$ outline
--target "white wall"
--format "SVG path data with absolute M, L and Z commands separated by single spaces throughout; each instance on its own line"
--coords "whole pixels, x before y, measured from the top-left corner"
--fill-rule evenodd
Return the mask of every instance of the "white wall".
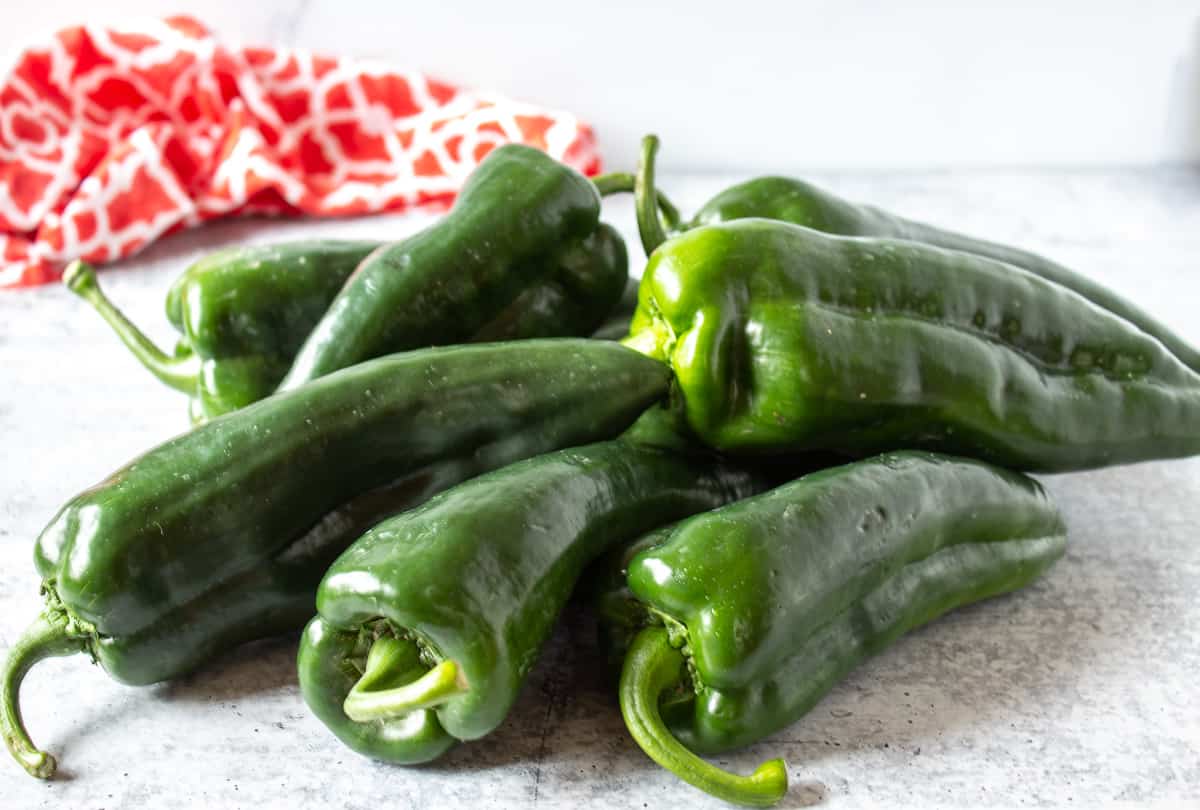
M 560 0 L 474 0 L 445 4 L 432 0 L 185 0 L 167 5 L 146 0 L 45 0 L 16 7 L 9 2 L 0 47 L 10 50 L 59 26 L 87 19 L 118 19 L 129 14 L 187 10 L 233 41 L 278 41 L 315 49 L 392 59 L 457 81 L 571 109 L 596 125 L 610 166 L 631 164 L 639 135 L 652 129 L 664 136 L 663 167 L 729 170 L 930 166 L 1147 164 L 1200 160 L 1200 4 L 1183 0 L 1015 2 L 1004 3 L 862 0 L 739 0 L 694 0 L 684 3 L 593 2 L 569 4 Z

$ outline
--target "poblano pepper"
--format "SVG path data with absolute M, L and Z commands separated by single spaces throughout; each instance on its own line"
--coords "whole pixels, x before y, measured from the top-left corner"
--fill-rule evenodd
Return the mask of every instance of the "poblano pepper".
M 164 383 L 191 396 L 190 415 L 196 423 L 255 402 L 273 392 L 307 336 L 352 271 L 380 243 L 364 241 L 309 240 L 272 245 L 229 248 L 212 253 L 189 266 L 172 285 L 166 297 L 166 318 L 181 335 L 173 354 L 164 353 L 106 298 L 90 265 L 74 262 L 65 271 L 63 282 L 98 311 L 139 362 Z
M 48 607 L 14 645 L 0 675 L 0 730 L 11 753 L 33 776 L 49 777 L 55 759 L 34 747 L 22 725 L 18 702 L 19 685 L 32 664 L 48 656 L 87 652 L 116 680 L 140 685 L 178 676 L 232 644 L 300 627 L 312 614 L 316 587 L 329 563 L 368 526 L 466 478 L 542 452 L 617 435 L 667 390 L 668 372 L 662 365 L 616 344 L 587 340 L 565 339 L 450 347 L 393 355 L 347 369 L 290 393 L 269 398 L 161 444 L 66 504 L 37 539 L 35 559 Z
M 629 437 L 543 455 L 479 477 L 444 492 L 421 507 L 382 522 L 349 548 L 330 569 L 318 590 L 318 614 L 304 633 L 298 660 L 301 689 L 310 708 L 344 743 L 361 754 L 408 765 L 436 758 L 458 740 L 474 740 L 492 731 L 505 717 L 584 566 L 607 547 L 674 520 L 763 490 L 768 484 L 762 476 L 683 451 L 650 446 L 636 438 L 647 431 L 658 442 L 661 426 L 640 424 Z
M 920 242 L 947 249 L 975 254 L 1016 266 L 1072 290 L 1097 305 L 1128 321 L 1148 335 L 1157 339 L 1183 363 L 1200 373 L 1200 351 L 1170 328 L 1130 301 L 1104 286 L 1073 270 L 1032 252 L 938 228 L 898 216 L 873 206 L 852 203 L 802 180 L 775 176 L 766 176 L 749 180 L 726 189 L 702 206 L 690 221 L 679 227 L 686 229 L 745 218 L 763 218 L 788 222 L 834 235 L 900 239 Z M 643 147 L 643 170 L 648 170 L 652 178 L 657 139 L 650 135 Z M 651 183 L 646 192 L 654 191 Z
M 602 324 L 618 304 L 629 279 L 627 250 L 623 239 L 615 229 L 601 222 L 595 231 L 576 246 L 560 254 L 553 273 L 541 282 L 527 289 L 471 336 L 470 342 L 531 339 L 543 337 L 581 337 L 589 335 Z
M 629 279 L 618 303 L 601 326 L 592 334 L 592 338 L 608 340 L 620 340 L 628 336 L 633 316 L 637 308 L 638 294 L 640 279 Z
M 757 806 L 772 805 L 786 793 L 787 777 L 782 760 L 769 760 L 748 777 L 733 775 L 699 758 L 698 753 L 711 754 L 749 745 L 796 721 L 851 669 L 907 632 L 957 607 L 1025 586 L 1063 555 L 1066 529 L 1058 512 L 1036 481 L 972 460 L 903 451 L 817 472 L 763 494 L 688 519 L 643 538 L 628 549 L 610 553 L 608 586 L 600 599 L 601 618 L 624 661 L 618 688 L 622 712 L 634 739 L 652 759 L 698 788 L 732 802 Z
M 357 264 L 380 243 L 313 241 L 219 251 L 191 266 L 172 287 L 167 298 L 168 318 L 183 334 L 174 356 L 165 355 L 105 297 L 91 268 L 80 262 L 69 267 L 63 281 L 102 315 L 139 360 L 161 380 L 192 395 L 190 413 L 195 424 L 249 404 L 271 394 L 279 384 L 299 350 Z M 602 222 L 591 235 L 560 255 L 553 273 L 523 291 L 464 341 L 477 342 L 588 335 L 611 312 L 627 279 L 627 256 L 623 240 L 615 230 Z M 433 344 L 432 339 L 409 349 Z M 407 317 L 401 308 L 394 317 Z
M 840 237 L 773 220 L 748 219 L 695 228 L 656 248 L 645 270 L 628 344 L 670 364 L 676 374 L 677 401 L 689 425 L 703 441 L 720 450 L 764 453 L 832 448 L 861 456 L 904 446 L 968 455 L 1020 470 L 1065 471 L 1200 453 L 1200 378 L 1151 334 L 1061 285 L 993 259 L 903 240 Z M 638 208 L 646 231 L 658 226 Z
M 605 286 L 606 299 L 583 303 L 584 310 L 597 313 L 594 321 L 576 326 L 581 335 L 593 331 L 617 302 L 625 283 L 624 250 L 614 249 L 619 236 L 599 224 L 600 193 L 589 179 L 534 148 L 510 143 L 492 150 L 468 178 L 451 211 L 436 224 L 404 240 L 380 248 L 365 259 L 346 282 L 305 341 L 279 388 L 286 391 L 329 372 L 376 356 L 421 346 L 464 343 L 497 317 L 525 291 L 554 277 L 561 265 L 588 267 L 599 255 L 622 259 L 622 277 Z M 610 244 L 607 249 L 596 246 L 597 239 Z

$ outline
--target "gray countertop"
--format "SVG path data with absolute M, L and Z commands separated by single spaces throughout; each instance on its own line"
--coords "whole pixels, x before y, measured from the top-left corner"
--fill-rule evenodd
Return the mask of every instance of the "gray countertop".
M 760 744 L 719 761 L 745 771 L 767 756 L 785 756 L 793 787 L 783 807 L 1085 807 L 1200 802 L 1200 460 L 1187 460 L 1044 478 L 1069 520 L 1070 552 L 1044 579 L 1024 592 L 961 610 L 908 637 L 846 679 L 803 720 Z M 435 765 L 407 770 L 373 763 L 345 749 L 306 710 L 297 694 L 293 638 L 250 645 L 177 682 L 140 689 L 117 685 L 81 656 L 41 663 L 27 679 L 23 704 L 34 739 L 61 759 L 60 777 L 39 783 L 0 756 L 0 808 L 133 808 L 543 806 L 623 808 L 723 805 L 694 791 L 651 763 L 628 738 L 597 661 L 589 618 L 578 612 L 564 620 L 506 724 L 484 741 L 461 746 Z M 31 542 L 62 502 L 139 453 L 186 427 L 185 398 L 159 385 L 131 359 L 96 315 L 58 286 L 0 296 L 0 655 L 40 608 Z M 1200 170 L 823 174 L 812 178 L 842 193 L 932 222 L 1041 251 L 1125 293 L 1200 344 Z M 400 236 L 428 220 L 414 216 L 320 222 L 229 221 L 171 237 L 103 275 L 109 294 L 164 344 L 170 335 L 160 304 L 169 281 L 196 255 L 222 244 L 320 235 Z M 735 177 L 668 176 L 660 181 L 687 211 Z M 616 201 L 608 216 L 634 237 L 628 202 Z

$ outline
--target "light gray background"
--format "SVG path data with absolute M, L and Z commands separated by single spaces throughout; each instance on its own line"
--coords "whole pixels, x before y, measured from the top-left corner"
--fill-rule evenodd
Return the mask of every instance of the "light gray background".
M 664 136 L 663 166 L 683 170 L 771 170 L 958 166 L 1146 164 L 1200 159 L 1200 7 L 1192 0 L 1020 0 L 1005 3 L 941 0 L 707 0 L 579 2 L 556 0 L 464 0 L 442 3 L 425 0 L 226 0 L 43 0 L 12 6 L 0 29 L 0 53 L 77 22 L 185 12 L 204 20 L 226 42 L 287 44 L 337 54 L 352 54 L 421 69 L 456 82 L 570 110 L 595 125 L 605 155 L 616 164 L 632 161 L 640 134 L 654 129 Z
M 1200 459 L 1046 478 L 1071 527 L 1070 552 L 1043 581 L 1023 593 L 963 610 L 904 640 L 848 678 L 806 717 L 776 737 L 720 761 L 742 771 L 773 754 L 786 757 L 793 786 L 784 807 L 877 808 L 1200 806 Z M 433 767 L 404 769 L 374 764 L 346 750 L 304 709 L 297 692 L 291 638 L 250 646 L 179 682 L 148 688 L 122 688 L 81 657 L 44 662 L 29 677 L 24 703 L 34 738 L 62 759 L 63 778 L 39 784 L 0 756 L 0 808 L 236 808 L 581 807 L 722 807 L 654 766 L 628 739 L 597 660 L 587 616 L 575 613 L 560 629 L 507 723 L 483 742 L 462 746 Z M 0 295 L 0 655 L 38 610 L 37 581 L 30 560 L 32 539 L 66 498 L 185 426 L 185 398 L 158 385 L 117 344 L 101 320 L 59 287 Z M 853 198 L 870 200 L 903 213 L 1045 252 L 1121 290 L 1199 343 L 1200 170 L 817 174 L 814 178 Z M 420 216 L 317 223 L 225 222 L 166 239 L 102 277 L 114 298 L 161 340 L 170 334 L 160 311 L 163 292 L 184 263 L 218 244 L 315 235 L 398 237 L 424 223 Z M 661 181 L 688 211 L 736 177 L 668 175 Z M 629 204 L 617 202 L 606 215 L 634 237 Z

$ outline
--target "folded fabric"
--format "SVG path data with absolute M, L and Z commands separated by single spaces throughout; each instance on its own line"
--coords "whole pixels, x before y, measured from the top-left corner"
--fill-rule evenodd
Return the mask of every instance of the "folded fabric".
M 65 262 L 75 258 L 104 263 L 130 255 L 164 234 L 217 217 L 238 214 L 340 216 L 449 204 L 464 179 L 490 149 L 507 141 L 528 143 L 590 175 L 601 168 L 592 131 L 571 114 L 458 88 L 416 72 L 356 59 L 329 58 L 294 49 L 226 46 L 193 18 L 175 17 L 114 28 L 83 26 L 61 30 L 49 45 L 24 50 L 0 90 L 0 288 L 29 286 L 57 279 Z

